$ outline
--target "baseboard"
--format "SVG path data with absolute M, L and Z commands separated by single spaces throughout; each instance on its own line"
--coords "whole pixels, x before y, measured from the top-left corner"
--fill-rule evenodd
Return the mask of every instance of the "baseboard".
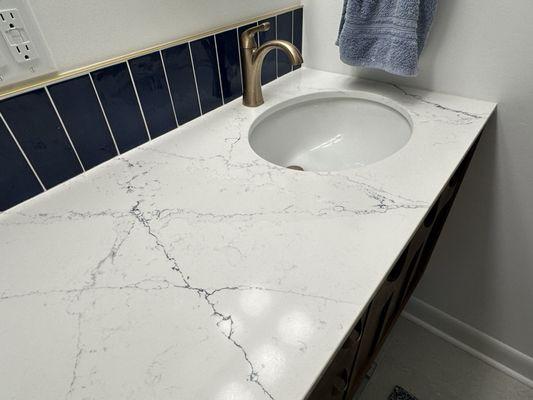
M 422 301 L 416 298 L 412 298 L 402 315 L 406 318 L 468 353 L 519 381 L 528 386 L 533 388 L 533 358 L 528 356 L 461 321 Z

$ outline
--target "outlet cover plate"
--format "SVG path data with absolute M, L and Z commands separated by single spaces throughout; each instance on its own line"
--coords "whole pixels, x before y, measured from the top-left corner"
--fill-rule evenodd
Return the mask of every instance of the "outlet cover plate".
M 57 71 L 56 67 L 28 0 L 0 0 L 0 88 L 12 86 L 24 81 L 36 79 L 40 76 L 52 74 Z

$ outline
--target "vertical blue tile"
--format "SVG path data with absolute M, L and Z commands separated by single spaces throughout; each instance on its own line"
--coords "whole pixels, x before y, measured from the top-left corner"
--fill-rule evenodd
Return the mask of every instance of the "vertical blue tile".
M 263 64 L 261 79 L 263 84 L 269 83 L 277 78 L 277 62 L 276 51 L 271 51 L 265 58 Z M 259 32 L 259 38 L 260 44 L 263 44 L 268 41 L 276 39 L 276 34 L 277 30 L 276 23 L 276 19 L 277 18 L 273 17 L 266 20 L 261 21 L 258 23 L 270 22 L 271 26 L 270 30 L 265 32 Z
M 0 102 L 0 111 L 46 187 L 50 188 L 82 172 L 82 169 L 79 162 L 44 89 L 39 89 Z
M 81 160 L 87 170 L 117 155 L 116 149 L 92 84 L 88 75 L 56 84 L 49 87 L 49 91 Z
M 125 63 L 121 63 L 91 73 L 97 90 L 99 95 L 118 147 L 121 153 L 125 152 L 140 145 L 148 140 L 146 129 L 134 90 L 128 69 Z
M 292 12 L 288 12 L 277 16 L 277 39 L 293 42 L 292 28 Z M 283 52 L 278 50 L 277 52 L 278 60 L 278 67 L 277 76 L 280 77 L 292 71 L 292 65 L 287 55 Z
M 159 52 L 155 52 L 129 61 L 132 74 L 150 133 L 152 138 L 162 135 L 177 127 L 164 71 L 162 60 Z
M 6 210 L 25 200 L 38 194 L 43 191 L 35 176 L 12 138 L 3 122 L 0 120 L 0 211 Z
M 204 114 L 215 109 L 223 104 L 220 83 L 217 59 L 214 36 L 210 36 L 190 43 L 193 59 L 193 64 L 196 74 L 198 88 L 202 110 Z
M 293 39 L 294 43 L 298 49 L 302 52 L 302 48 L 303 26 L 303 7 L 293 11 Z M 293 66 L 293 70 L 301 67 L 301 65 Z
M 179 125 L 184 124 L 201 115 L 198 97 L 189 48 L 189 44 L 182 44 L 162 51 L 163 58 L 169 82 L 170 89 Z
M 232 29 L 216 35 L 217 46 L 221 79 L 224 97 L 225 102 L 229 102 L 241 96 L 242 94 L 242 86 L 241 69 L 239 52 L 238 33 L 236 29 Z

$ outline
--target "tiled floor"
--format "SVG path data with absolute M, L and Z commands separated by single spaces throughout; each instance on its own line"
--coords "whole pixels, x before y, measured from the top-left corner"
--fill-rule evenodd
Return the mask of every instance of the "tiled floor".
M 356 400 L 387 400 L 395 385 L 400 385 L 421 400 L 533 400 L 533 389 L 510 377 L 404 318 L 400 318 L 377 360 L 377 368 Z

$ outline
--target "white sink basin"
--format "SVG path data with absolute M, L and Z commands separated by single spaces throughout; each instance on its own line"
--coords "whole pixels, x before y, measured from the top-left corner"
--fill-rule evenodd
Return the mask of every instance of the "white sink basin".
M 297 169 L 316 171 L 330 171 L 341 170 L 370 164 L 388 157 L 402 148 L 409 141 L 412 131 L 412 124 L 407 112 L 394 102 L 384 97 L 364 92 L 347 93 L 343 92 L 328 92 L 302 96 L 280 104 L 266 111 L 255 121 L 250 130 L 249 142 L 253 150 L 262 158 L 277 165 Z

